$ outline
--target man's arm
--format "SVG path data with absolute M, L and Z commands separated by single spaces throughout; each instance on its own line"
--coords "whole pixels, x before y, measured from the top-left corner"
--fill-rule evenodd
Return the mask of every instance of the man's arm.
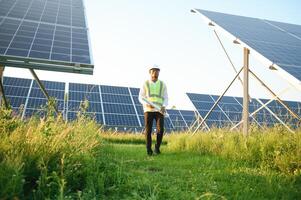
M 167 88 L 165 84 L 166 83 L 162 83 L 164 84 L 163 97 L 164 101 L 163 99 L 163 103 L 160 111 L 163 113 L 166 113 L 166 108 L 168 104 L 168 97 Z
M 144 97 L 146 97 L 146 93 L 144 85 L 144 83 L 140 89 L 139 94 L 139 95 L 138 99 L 141 104 L 143 105 L 147 104 L 141 99 Z
M 162 105 L 163 107 L 167 107 L 168 103 L 168 97 L 167 88 L 164 82 L 164 87 L 163 96 L 164 100 Z

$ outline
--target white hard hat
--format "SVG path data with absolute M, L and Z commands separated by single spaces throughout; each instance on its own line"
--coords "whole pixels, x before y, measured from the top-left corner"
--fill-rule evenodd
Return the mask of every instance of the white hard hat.
M 149 71 L 153 70 L 157 70 L 160 71 L 160 69 L 158 65 L 155 64 L 151 67 L 150 67 Z

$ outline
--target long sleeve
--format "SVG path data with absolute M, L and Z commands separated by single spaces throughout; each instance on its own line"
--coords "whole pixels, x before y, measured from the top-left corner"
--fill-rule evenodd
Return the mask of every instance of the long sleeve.
M 144 97 L 146 97 L 146 93 L 144 85 L 144 83 L 140 89 L 139 94 L 139 95 L 138 99 L 140 103 L 144 106 L 147 104 L 141 99 Z
M 163 104 L 164 107 L 167 107 L 168 103 L 168 96 L 166 84 L 164 82 L 164 90 L 163 95 L 164 99 Z

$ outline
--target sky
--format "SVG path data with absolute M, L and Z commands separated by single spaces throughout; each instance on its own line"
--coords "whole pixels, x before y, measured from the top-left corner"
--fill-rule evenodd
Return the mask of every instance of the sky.
M 141 87 L 144 81 L 149 78 L 148 69 L 155 64 L 161 68 L 160 79 L 166 83 L 169 95 L 169 108 L 175 106 L 179 109 L 193 109 L 193 105 L 186 96 L 186 92 L 220 95 L 226 88 L 235 75 L 219 43 L 212 30 L 205 24 L 200 15 L 191 13 L 191 9 L 196 8 L 232 14 L 297 24 L 301 24 L 301 3 L 296 0 L 275 0 L 253 1 L 229 0 L 174 0 L 170 1 L 164 0 L 84 0 L 94 65 L 94 75 L 87 75 L 42 71 L 35 71 L 41 80 L 48 80 L 99 84 L 116 86 Z M 253 57 L 251 52 L 250 64 L 251 68 L 261 78 L 277 93 L 288 87 L 289 84 L 264 66 Z M 242 66 L 242 47 L 234 44 L 220 33 L 220 37 L 237 69 Z M 269 94 L 255 81 L 250 79 L 250 97 L 272 98 Z M 32 78 L 29 70 L 6 67 L 4 75 L 17 77 Z M 300 91 L 291 89 L 279 97 L 283 99 L 301 101 Z M 226 95 L 231 96 L 242 96 L 242 86 L 237 80 Z

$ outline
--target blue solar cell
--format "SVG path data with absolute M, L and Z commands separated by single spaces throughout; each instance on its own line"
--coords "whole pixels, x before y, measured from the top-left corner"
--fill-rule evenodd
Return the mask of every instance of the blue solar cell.
M 219 104 L 222 103 L 220 104 L 225 103 L 237 104 L 237 102 L 234 97 L 227 96 L 223 96 L 219 103 Z M 215 100 L 213 101 L 217 101 L 219 97 L 220 96 L 215 95 L 211 95 L 211 97 Z
M 48 90 L 50 89 L 46 90 L 49 96 L 55 98 L 55 99 L 59 99 L 63 100 L 64 98 L 64 91 L 54 90 Z M 35 98 L 42 98 L 46 99 L 46 97 L 42 91 L 41 89 L 37 88 L 32 88 L 30 92 L 30 97 Z
M 3 77 L 3 85 L 6 86 L 14 86 L 29 87 L 31 83 L 32 80 L 30 79 L 19 78 L 9 77 L 5 77 L 7 76 Z
M 226 104 L 220 103 L 218 104 L 223 111 L 228 112 L 242 112 L 243 109 L 241 105 L 237 103 L 235 104 Z
M 140 105 L 135 105 L 138 115 L 143 115 L 144 114 L 143 107 Z
M 25 117 L 28 118 L 33 116 L 40 117 L 44 117 L 46 115 L 46 111 L 45 110 L 37 109 L 26 109 L 25 112 Z
M 139 126 L 138 120 L 136 116 L 137 115 L 129 115 L 111 114 L 106 114 L 105 112 L 105 117 L 106 123 L 107 125 L 124 126 Z
M 213 102 L 213 99 L 209 96 L 211 95 L 199 94 L 191 93 L 187 93 L 188 97 L 193 101 L 202 101 L 209 102 Z
M 119 87 L 111 86 L 101 85 L 101 93 L 103 94 L 107 93 L 105 94 L 117 94 L 130 95 L 129 92 L 128 88 L 126 87 Z
M 170 115 L 176 115 L 180 116 L 180 114 L 179 110 L 171 109 L 167 109 L 167 113 Z
M 97 122 L 98 123 L 103 124 L 103 118 L 102 114 L 96 113 L 85 113 L 84 115 L 91 118 L 96 120 Z M 72 121 L 77 119 L 77 114 L 79 113 L 75 112 L 69 112 L 68 111 L 67 116 L 68 121 Z
M 225 112 L 226 114 L 232 122 L 239 122 L 242 118 L 242 113 L 240 112 Z
M 210 110 L 214 104 L 214 102 L 211 103 L 207 102 L 194 101 L 191 103 L 193 103 L 195 107 L 199 110 Z M 219 108 L 217 107 L 216 107 L 217 109 Z
M 208 11 L 204 10 L 197 10 L 201 13 L 216 23 L 228 32 L 241 40 L 262 55 L 274 63 L 275 63 L 293 76 L 301 81 L 301 60 L 300 56 L 301 48 L 301 43 L 300 34 L 301 26 L 279 22 L 270 21 L 259 19 L 254 18 L 231 15 L 227 14 Z
M 26 100 L 26 98 L 24 97 L 8 96 L 7 95 L 7 100 L 10 105 L 14 108 L 20 108 L 22 104 L 24 107 Z
M 130 88 L 131 94 L 136 96 L 140 95 L 139 94 L 140 89 L 138 88 Z
M 146 126 L 145 125 L 144 120 L 144 115 L 139 115 L 139 119 L 141 123 L 142 127 Z
M 89 102 L 88 105 L 88 107 L 86 111 L 89 112 L 94 113 L 92 112 L 100 113 L 102 112 L 101 103 Z M 79 107 L 80 109 L 81 102 L 75 101 L 69 101 L 68 104 L 68 110 L 71 111 L 76 111 L 80 110 Z
M 164 123 L 164 127 L 166 131 L 172 130 L 174 128 L 171 121 L 169 117 L 167 117 L 166 119 L 165 117 Z
M 88 84 L 71 83 L 70 83 L 69 84 L 69 91 L 75 91 L 90 92 L 94 92 L 98 93 L 99 92 L 99 88 L 98 85 Z
M 271 21 L 267 20 L 267 22 L 272 24 L 281 29 L 300 38 L 301 38 L 301 27 L 300 25 L 292 24 L 291 24 L 280 22 Z
M 135 111 L 133 105 L 129 105 L 113 104 L 105 103 L 103 104 L 104 110 L 104 112 L 107 113 L 112 113 L 129 114 L 135 114 Z
M 48 100 L 44 98 L 29 98 L 28 101 L 27 108 L 34 109 L 39 109 L 46 108 Z M 57 100 L 57 106 L 58 110 L 63 110 L 64 108 L 64 101 L 60 100 Z
M 121 95 L 107 94 L 102 94 L 102 101 L 105 103 L 110 103 L 127 104 L 132 104 L 132 101 L 130 96 Z
M 63 82 L 46 81 L 45 81 L 41 81 L 47 91 L 48 89 L 53 90 L 60 90 L 64 91 L 65 89 L 65 83 Z M 40 88 L 36 81 L 35 80 L 32 87 L 35 88 Z
M 69 100 L 74 101 L 83 101 L 88 100 L 90 102 L 100 102 L 100 97 L 99 93 L 96 93 L 92 92 L 94 93 L 81 92 L 69 91 Z
M 43 106 L 44 108 L 47 103 L 47 99 L 39 98 L 30 98 L 28 101 L 27 108 L 30 108 L 41 109 Z
M 6 86 L 4 86 L 4 87 L 5 95 L 10 96 L 26 97 L 28 94 L 29 88 L 23 87 Z
M 138 97 L 139 99 L 139 97 L 135 95 L 136 96 L 132 96 L 133 100 L 134 100 L 134 104 L 137 105 L 141 105 L 142 106 L 141 102 L 140 104 Z

